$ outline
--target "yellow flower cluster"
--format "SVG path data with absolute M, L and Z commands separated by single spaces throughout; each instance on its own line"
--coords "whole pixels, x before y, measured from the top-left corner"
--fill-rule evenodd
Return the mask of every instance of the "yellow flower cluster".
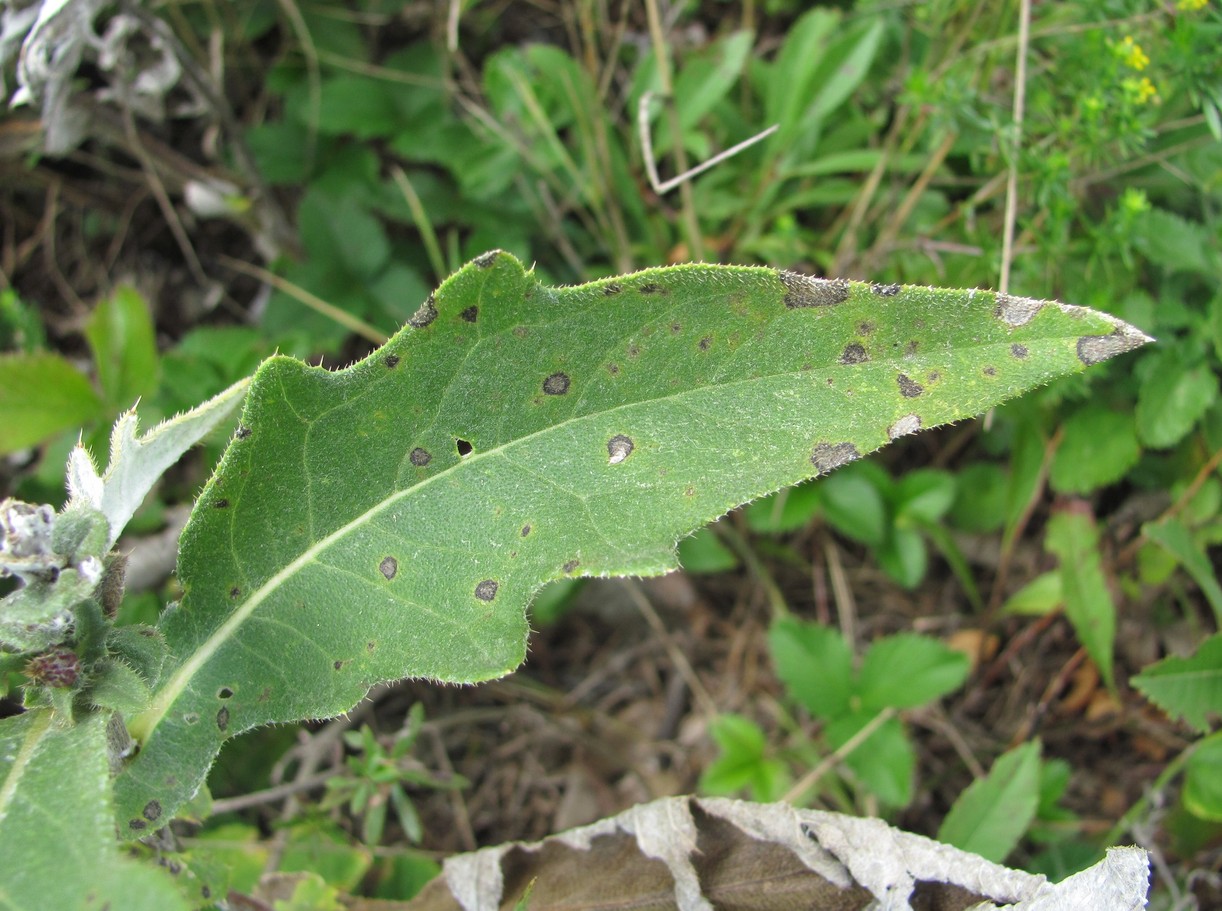
M 1125 90 L 1132 95 L 1135 103 L 1140 105 L 1145 104 L 1152 100 L 1157 104 L 1159 100 L 1157 88 L 1148 77 L 1124 79 L 1122 84 Z
M 1149 57 L 1131 36 L 1126 36 L 1116 50 L 1127 66 L 1134 70 L 1139 72 L 1145 69 L 1150 61 Z
M 1177 5 L 1177 9 L 1182 12 L 1187 12 L 1198 11 L 1208 5 L 1208 0 L 1178 0 Z

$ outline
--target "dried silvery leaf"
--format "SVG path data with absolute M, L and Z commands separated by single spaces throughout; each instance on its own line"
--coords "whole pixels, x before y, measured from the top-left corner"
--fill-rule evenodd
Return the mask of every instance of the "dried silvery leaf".
M 955 848 L 891 828 L 881 821 L 795 808 L 785 804 L 755 804 L 733 800 L 678 797 L 637 806 L 617 816 L 533 844 L 511 843 L 448 859 L 442 873 L 408 906 L 419 911 L 485 911 L 514 906 L 529 889 L 531 911 L 579 907 L 586 909 L 641 907 L 704 911 L 725 907 L 744 909 L 804 908 L 813 911 L 903 911 L 917 907 L 953 911 L 1004 907 L 1010 911 L 1133 911 L 1146 905 L 1147 854 L 1139 848 L 1113 848 L 1101 863 L 1056 885 L 1039 876 L 1007 868 Z

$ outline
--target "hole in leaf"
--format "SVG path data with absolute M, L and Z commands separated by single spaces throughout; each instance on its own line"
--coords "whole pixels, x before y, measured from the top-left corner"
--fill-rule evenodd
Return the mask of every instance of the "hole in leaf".
M 231 687 L 221 687 L 217 693 L 217 698 L 225 700 L 230 698 L 235 694 Z
M 455 443 L 457 453 L 461 457 L 465 457 L 473 451 L 473 447 L 471 443 L 463 439 L 456 438 Z

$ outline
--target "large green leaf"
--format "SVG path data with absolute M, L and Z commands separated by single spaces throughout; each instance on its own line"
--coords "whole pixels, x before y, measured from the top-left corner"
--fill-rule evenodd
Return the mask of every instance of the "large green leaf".
M 974 415 L 1008 397 L 1142 344 L 1145 336 L 1109 317 L 1081 309 L 994 294 L 817 280 L 765 268 L 678 266 L 562 289 L 544 287 L 507 253 L 485 254 L 450 278 L 385 348 L 336 374 L 281 356 L 265 362 L 254 379 L 238 432 L 182 534 L 179 574 L 185 597 L 160 623 L 173 659 L 155 687 L 152 706 L 128 724 L 141 749 L 116 782 L 122 829 L 141 825 L 139 809 L 155 798 L 171 814 L 199 785 L 224 740 L 259 724 L 343 713 L 376 682 L 409 676 L 472 682 L 509 673 L 525 657 L 527 601 L 546 580 L 580 575 L 659 574 L 675 568 L 675 540 L 746 500 L 829 470 L 915 430 Z
M 64 726 L 48 708 L 42 708 L 0 721 L 0 856 L 4 857 L 0 880 L 0 910 L 26 911 L 122 908 L 137 911 L 172 911 L 189 907 L 165 871 L 124 857 L 113 839 L 114 818 L 110 804 L 110 779 L 106 753 L 106 723 L 101 715 L 90 716 L 78 724 Z M 160 819 L 160 806 L 150 801 L 141 811 L 149 819 Z

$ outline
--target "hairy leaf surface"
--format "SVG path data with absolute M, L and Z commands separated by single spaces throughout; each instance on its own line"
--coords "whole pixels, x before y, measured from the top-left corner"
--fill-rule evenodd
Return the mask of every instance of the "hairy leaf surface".
M 196 789 L 224 740 L 256 725 L 343 713 L 379 682 L 408 676 L 473 682 L 509 673 L 525 658 L 526 604 L 544 581 L 581 575 L 658 574 L 676 568 L 675 540 L 749 499 L 837 467 L 910 432 L 973 415 L 1031 387 L 1138 346 L 1146 337 L 1112 318 L 1087 310 L 979 291 L 951 291 L 817 280 L 765 268 L 678 266 L 567 288 L 545 288 L 510 255 L 492 252 L 454 274 L 387 345 L 355 366 L 333 373 L 277 356 L 256 373 L 238 431 L 183 534 L 179 573 L 185 596 L 160 622 L 173 659 L 155 686 L 152 706 L 128 725 L 142 749 L 117 781 L 122 827 L 141 824 L 138 810 L 154 797 L 172 811 Z

